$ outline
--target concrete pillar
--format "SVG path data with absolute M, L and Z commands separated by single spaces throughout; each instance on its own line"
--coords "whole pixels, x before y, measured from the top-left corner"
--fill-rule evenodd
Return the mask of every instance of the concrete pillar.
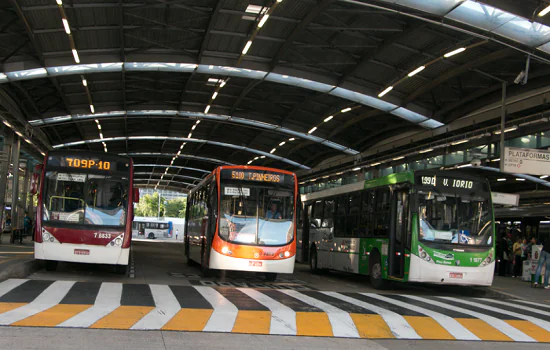
M 13 133 L 7 129 L 4 135 L 4 142 L 3 147 L 0 158 L 0 224 L 3 224 L 5 219 L 4 217 L 6 192 L 8 184 L 7 177 L 9 169 L 9 165 L 11 161 L 11 145 L 13 137 Z M 4 225 L 0 229 L 0 243 L 2 243 L 2 238 Z
M 12 228 L 11 241 L 13 242 L 15 238 L 14 234 L 15 230 L 19 229 L 18 224 L 19 208 L 18 204 L 19 188 L 19 167 L 20 145 L 20 138 L 14 134 L 12 145 L 12 159 L 13 169 L 12 192 Z

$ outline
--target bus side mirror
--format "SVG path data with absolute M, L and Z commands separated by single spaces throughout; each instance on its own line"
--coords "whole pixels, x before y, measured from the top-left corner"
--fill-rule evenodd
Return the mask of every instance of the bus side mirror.
M 139 188 L 133 188 L 133 203 L 139 203 Z
M 38 191 L 41 173 L 42 173 L 43 166 L 42 164 L 38 164 L 37 166 L 36 164 L 31 180 L 31 185 L 30 192 L 32 195 L 36 195 Z

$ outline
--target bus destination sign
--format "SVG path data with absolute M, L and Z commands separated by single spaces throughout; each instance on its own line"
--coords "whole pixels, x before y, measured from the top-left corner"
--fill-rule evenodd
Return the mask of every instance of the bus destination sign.
M 52 155 L 48 157 L 48 166 L 53 167 L 60 167 L 72 169 L 78 169 L 100 171 L 116 171 L 121 165 L 115 161 L 102 159 L 98 157 L 80 157 L 75 155 L 67 156 L 56 155 Z M 129 169 L 127 167 L 125 170 Z
M 442 176 L 421 175 L 417 177 L 417 184 L 423 186 L 427 186 L 439 188 L 443 188 L 459 190 L 472 190 L 476 191 L 479 190 L 484 191 L 486 190 L 484 185 L 482 182 L 465 179 L 453 178 Z
M 293 184 L 293 177 L 289 175 L 283 174 L 264 171 L 259 171 L 239 169 L 234 170 L 230 169 L 221 171 L 221 178 L 226 179 L 248 181 L 280 184 L 284 183 Z

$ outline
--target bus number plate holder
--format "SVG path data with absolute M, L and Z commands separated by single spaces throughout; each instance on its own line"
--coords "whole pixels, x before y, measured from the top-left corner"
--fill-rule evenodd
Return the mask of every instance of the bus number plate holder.
M 254 267 L 262 267 L 262 262 L 260 261 L 249 261 L 249 266 Z
M 74 255 L 90 255 L 90 251 L 87 249 L 74 249 Z
M 463 273 L 450 272 L 449 274 L 449 278 L 462 279 L 463 279 Z

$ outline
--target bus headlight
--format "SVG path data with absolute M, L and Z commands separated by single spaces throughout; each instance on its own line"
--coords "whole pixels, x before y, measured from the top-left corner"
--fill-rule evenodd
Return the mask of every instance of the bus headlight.
M 221 250 L 222 254 L 228 255 L 232 255 L 232 251 L 226 246 L 223 246 Z
M 285 251 L 284 254 L 284 255 L 286 258 L 290 257 L 290 252 L 289 251 Z
M 51 237 L 49 233 L 44 233 L 42 237 L 43 239 L 43 241 L 50 241 L 50 237 Z
M 455 262 L 456 266 L 459 266 L 460 264 L 460 260 L 456 260 Z
M 427 254 L 426 252 L 422 251 L 421 254 L 421 258 L 424 259 L 426 258 Z
M 122 240 L 121 238 L 117 238 L 115 241 L 115 243 L 117 246 L 121 246 L 122 244 Z

